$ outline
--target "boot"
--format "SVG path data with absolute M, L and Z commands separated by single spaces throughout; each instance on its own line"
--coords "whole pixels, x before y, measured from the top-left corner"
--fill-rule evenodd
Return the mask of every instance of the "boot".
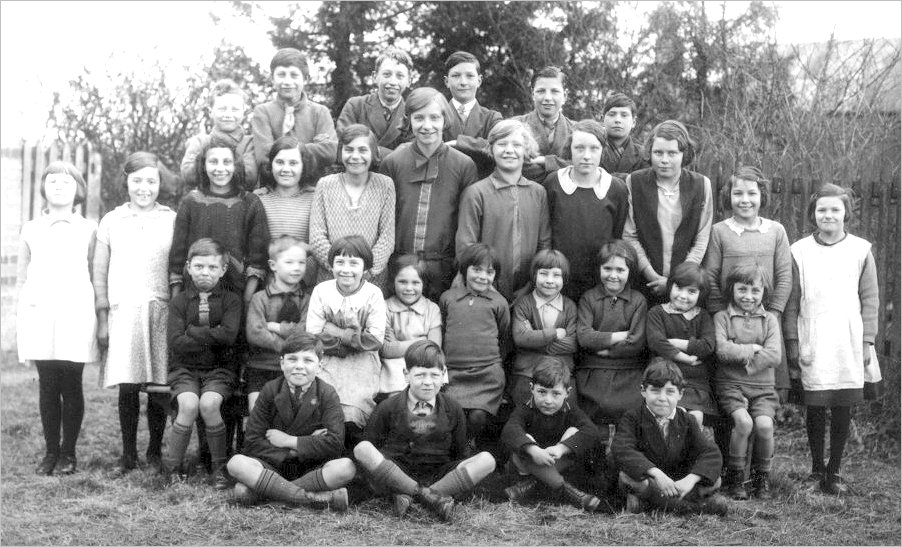
M 215 469 L 212 479 L 212 483 L 215 490 L 226 490 L 232 487 L 230 478 L 226 470 L 225 465 L 220 465 Z
M 48 452 L 36 468 L 36 475 L 48 476 L 52 475 L 53 471 L 56 466 L 59 459 L 59 455 L 55 453 L 50 453 Z
M 590 512 L 594 512 L 600 503 L 600 500 L 595 496 L 584 492 L 578 489 L 566 481 L 563 484 L 561 489 L 564 497 L 574 505 Z
M 769 472 L 756 469 L 752 469 L 751 474 L 751 495 L 757 498 L 764 499 L 770 499 L 771 495 L 769 481 Z
M 724 484 L 724 494 L 729 498 L 736 500 L 749 500 L 749 495 L 743 482 L 744 476 L 744 469 L 738 469 L 728 468 Z
M 722 516 L 727 516 L 729 509 L 729 502 L 724 496 L 717 493 L 711 494 L 713 495 L 698 499 L 695 503 L 700 513 L 717 515 Z
M 249 506 L 256 504 L 259 499 L 257 495 L 247 486 L 239 482 L 235 484 L 233 491 L 233 498 L 234 502 L 242 505 Z
M 57 473 L 61 475 L 67 475 L 72 474 L 76 472 L 77 462 L 77 458 L 73 455 L 62 455 L 58 463 Z
M 826 473 L 820 483 L 820 488 L 823 493 L 838 496 L 844 495 L 849 493 L 849 487 L 841 477 L 834 473 Z
M 527 477 L 504 490 L 509 500 L 515 502 L 520 500 L 532 493 L 537 485 L 536 479 L 531 477 Z
M 347 511 L 349 503 L 348 498 L 348 493 L 346 487 L 335 490 L 319 492 L 302 491 L 300 502 L 312 508 L 324 510 L 330 508 L 335 511 L 339 512 L 343 512 Z
M 454 501 L 452 497 L 439 494 L 431 491 L 428 487 L 418 486 L 415 494 L 414 499 L 425 506 L 438 516 L 443 522 L 449 522 L 453 519 Z
M 408 495 L 404 494 L 393 494 L 393 507 L 394 513 L 397 517 L 401 518 L 405 516 L 409 509 L 412 502 L 412 498 Z

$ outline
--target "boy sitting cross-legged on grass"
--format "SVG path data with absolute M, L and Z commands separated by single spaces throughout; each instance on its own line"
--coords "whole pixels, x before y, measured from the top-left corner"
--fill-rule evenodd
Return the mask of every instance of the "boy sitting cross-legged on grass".
M 546 356 L 538 363 L 532 377 L 531 388 L 531 399 L 514 410 L 501 433 L 501 440 L 505 447 L 511 451 L 511 462 L 524 480 L 504 490 L 510 500 L 517 501 L 537 487 L 537 478 L 552 491 L 563 496 L 574 505 L 588 511 L 596 510 L 600 502 L 599 498 L 581 491 L 565 480 L 561 472 L 582 460 L 599 443 L 599 432 L 587 415 L 577 407 L 571 407 L 567 399 L 571 389 L 571 377 L 568 367 L 557 358 Z
M 469 458 L 464 458 L 466 446 L 466 418 L 460 405 L 439 391 L 445 370 L 445 357 L 440 347 L 432 341 L 422 339 L 412 344 L 405 353 L 405 374 L 409 387 L 380 403 L 367 424 L 366 439 L 354 448 L 354 455 L 359 465 L 367 471 L 375 490 L 393 494 L 395 513 L 399 516 L 406 514 L 413 498 L 424 505 L 445 521 L 452 520 L 454 504 L 453 496 L 470 492 L 476 484 L 495 470 L 495 459 L 487 452 L 481 452 Z
M 644 401 L 643 406 L 629 411 L 623 415 L 614 437 L 611 455 L 619 474 L 620 487 L 627 491 L 627 511 L 640 513 L 647 503 L 656 507 L 687 513 L 708 513 L 722 515 L 727 513 L 727 501 L 723 496 L 714 493 L 720 485 L 721 454 L 715 444 L 705 438 L 700 427 L 693 417 L 677 405 L 683 393 L 685 382 L 678 365 L 657 357 L 646 369 L 642 380 L 641 391 Z
M 297 330 L 284 341 L 280 363 L 283 377 L 269 381 L 262 389 L 249 418 L 243 454 L 233 456 L 228 463 L 228 472 L 238 481 L 234 488 L 235 499 L 251 505 L 258 499 L 268 499 L 293 504 L 303 504 L 318 508 L 330 507 L 338 512 L 348 510 L 348 493 L 344 487 L 354 476 L 357 470 L 349 458 L 336 459 L 341 453 L 344 441 L 344 418 L 338 396 L 333 387 L 316 377 L 323 353 L 322 343 L 315 335 Z

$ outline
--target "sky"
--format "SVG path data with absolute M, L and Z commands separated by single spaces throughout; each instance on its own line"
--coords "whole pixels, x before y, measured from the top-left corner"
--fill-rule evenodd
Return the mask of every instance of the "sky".
M 158 58 L 176 73 L 183 66 L 195 66 L 211 56 L 214 47 L 224 38 L 244 47 L 249 56 L 266 66 L 274 50 L 266 33 L 267 28 L 233 16 L 227 2 L 190 1 L 177 3 L 146 1 L 97 2 L 92 1 L 38 2 L 4 0 L 0 5 L 0 146 L 15 146 L 23 139 L 32 140 L 41 137 L 53 92 L 66 89 L 68 81 L 79 74 L 83 66 L 95 70 L 129 66 Z M 832 32 L 838 40 L 902 37 L 902 1 L 777 1 L 778 17 L 774 39 L 783 44 L 827 41 Z M 646 13 L 654 9 L 656 2 L 620 2 L 619 18 L 636 29 L 640 26 Z M 726 4 L 728 18 L 743 12 L 748 2 L 732 1 Z M 284 12 L 286 2 L 265 3 L 267 13 Z M 710 13 L 719 13 L 721 2 L 709 2 Z M 224 19 L 220 25 L 214 24 L 210 16 L 212 10 Z M 314 10 L 317 2 L 306 2 Z

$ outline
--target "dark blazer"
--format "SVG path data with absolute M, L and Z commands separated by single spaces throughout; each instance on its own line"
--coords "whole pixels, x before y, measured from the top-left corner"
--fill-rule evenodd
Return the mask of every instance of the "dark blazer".
M 584 457 L 588 450 L 595 448 L 600 438 L 599 430 L 582 410 L 576 407 L 571 407 L 567 401 L 557 413 L 549 416 L 542 413 L 534 406 L 531 398 L 527 403 L 518 405 L 510 416 L 501 433 L 501 440 L 505 448 L 514 453 L 520 452 L 532 443 L 544 448 L 560 442 L 569 448 L 575 457 L 580 458 Z M 564 441 L 560 441 L 561 436 L 570 427 L 576 427 L 579 431 Z M 535 442 L 526 437 L 527 433 L 534 438 Z
M 612 446 L 612 456 L 617 468 L 635 480 L 641 480 L 651 468 L 657 467 L 674 480 L 681 479 L 692 472 L 702 477 L 701 483 L 706 486 L 714 484 L 719 476 L 722 465 L 722 456 L 716 445 L 704 437 L 700 428 L 692 416 L 678 407 L 675 416 L 668 426 L 668 436 L 665 440 L 651 411 L 644 404 L 640 407 L 626 412 L 622 417 L 615 434 Z
M 344 443 L 344 418 L 338 395 L 332 386 L 317 377 L 302 397 L 296 409 L 292 407 L 292 395 L 283 376 L 269 382 L 262 388 L 248 421 L 244 446 L 242 451 L 244 455 L 260 459 L 274 466 L 280 466 L 289 458 L 290 449 L 273 446 L 265 437 L 267 429 L 276 429 L 298 438 L 295 450 L 299 461 L 326 461 L 340 456 Z M 325 435 L 311 435 L 314 431 L 324 428 L 328 430 Z
M 494 110 L 484 107 L 477 102 L 470 112 L 465 122 L 461 121 L 459 115 L 452 107 L 447 114 L 448 121 L 443 132 L 443 141 L 456 140 L 455 148 L 468 155 L 475 162 L 479 174 L 478 179 L 486 178 L 494 169 L 494 162 L 490 152 L 487 137 L 493 126 L 503 119 L 501 114 Z
M 625 145 L 621 155 L 618 155 L 609 144 L 605 145 L 602 152 L 601 166 L 608 172 L 617 177 L 625 179 L 626 175 L 638 170 L 650 167 L 650 162 L 642 157 L 641 147 L 631 137 Z
M 239 331 L 242 311 L 242 303 L 240 297 L 234 293 L 223 289 L 221 283 L 217 283 L 208 298 L 209 310 L 209 326 L 199 326 L 199 294 L 193 283 L 189 283 L 188 288 L 171 300 L 168 311 L 167 336 L 169 351 L 169 371 L 180 368 L 199 369 L 227 368 L 237 373 L 237 364 L 232 354 L 233 346 Z
M 411 136 L 404 113 L 405 105 L 403 98 L 387 122 L 383 113 L 383 107 L 375 91 L 367 95 L 353 97 L 347 100 L 337 120 L 336 125 L 339 132 L 344 128 L 353 124 L 362 124 L 370 128 L 376 137 L 383 158 L 400 144 L 409 141 Z

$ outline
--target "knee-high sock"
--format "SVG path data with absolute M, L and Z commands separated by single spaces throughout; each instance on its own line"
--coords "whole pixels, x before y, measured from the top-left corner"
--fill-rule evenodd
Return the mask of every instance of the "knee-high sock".
M 147 422 L 149 433 L 149 439 L 146 454 L 149 456 L 160 456 L 167 416 L 167 406 L 169 401 L 168 396 L 164 397 L 160 397 L 155 394 L 148 395 L 147 410 Z
M 449 496 L 453 496 L 469 492 L 475 487 L 471 477 L 465 468 L 458 467 L 448 473 L 429 487 L 432 491 Z
M 79 436 L 84 414 L 84 400 L 82 382 L 84 363 L 64 362 L 62 381 L 60 386 L 62 398 L 62 438 L 60 451 L 61 455 L 74 457 L 76 445 Z
M 212 469 L 217 469 L 226 463 L 228 447 L 227 449 L 226 428 L 224 422 L 214 426 L 206 426 L 206 439 L 210 452 Z
M 168 446 L 167 450 L 163 457 L 163 463 L 167 471 L 172 471 L 181 465 L 183 459 L 189 443 L 193 426 L 184 426 L 175 421 L 170 429 Z
M 137 433 L 140 410 L 140 402 L 138 384 L 119 384 L 118 409 L 124 456 L 131 456 L 136 458 L 137 454 Z
M 812 472 L 824 473 L 826 469 L 824 463 L 824 453 L 826 417 L 826 407 L 806 406 L 806 428 L 812 463 Z
M 535 477 L 550 488 L 556 490 L 563 486 L 564 479 L 557 466 L 544 466 L 536 465 L 528 456 L 521 458 L 521 462 L 529 474 Z
M 373 479 L 391 489 L 393 492 L 411 495 L 416 493 L 418 484 L 398 467 L 395 463 L 386 459 L 372 472 Z
M 290 482 L 300 488 L 307 491 L 316 492 L 327 491 L 329 488 L 324 480 L 322 468 L 317 469 L 309 472 L 297 479 Z
M 60 378 L 58 372 L 59 364 L 55 361 L 35 361 L 39 377 L 39 407 L 47 454 L 60 454 L 60 439 L 61 411 Z
M 835 474 L 839 472 L 840 467 L 845 447 L 850 431 L 852 411 L 851 407 L 843 406 L 839 407 L 831 407 L 830 448 L 830 459 L 825 470 L 829 473 Z
M 264 469 L 253 489 L 256 494 L 263 498 L 287 503 L 300 504 L 307 500 L 305 491 L 294 484 L 288 481 L 272 470 Z

